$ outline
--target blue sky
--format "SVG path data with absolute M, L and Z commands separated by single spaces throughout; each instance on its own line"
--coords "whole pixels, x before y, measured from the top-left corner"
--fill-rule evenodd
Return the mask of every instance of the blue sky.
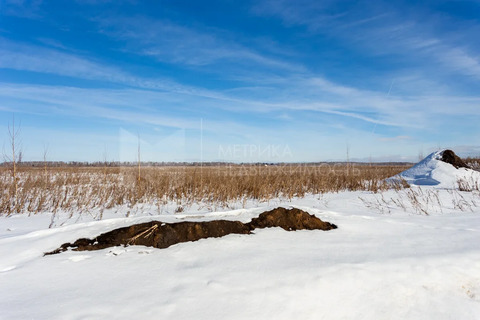
M 480 155 L 480 43 L 480 1 L 306 1 L 302 0 L 218 1 L 95 1 L 52 1 L 0 0 L 0 142 L 8 148 L 7 127 L 15 114 L 15 122 L 20 123 L 24 160 L 40 160 L 46 147 L 49 160 L 101 161 L 106 156 L 109 160 L 134 161 L 139 137 L 143 161 L 304 161 L 345 160 L 348 148 L 350 158 L 364 161 L 413 160 L 437 148 L 452 148 L 462 155 Z

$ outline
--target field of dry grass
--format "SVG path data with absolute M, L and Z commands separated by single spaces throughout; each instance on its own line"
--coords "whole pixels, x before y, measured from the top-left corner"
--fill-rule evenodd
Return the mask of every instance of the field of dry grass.
M 17 171 L 17 190 L 15 196 L 15 186 L 11 170 L 6 167 L 0 168 L 0 214 L 7 215 L 14 213 L 29 213 L 67 211 L 86 211 L 96 209 L 107 209 L 122 205 L 132 207 L 139 203 L 147 203 L 160 206 L 171 200 L 179 204 L 198 202 L 225 205 L 231 201 L 245 201 L 249 199 L 264 201 L 277 197 L 290 198 L 311 193 L 316 194 L 346 190 L 368 190 L 376 192 L 382 187 L 381 181 L 406 169 L 408 165 L 393 165 L 324 164 L 320 165 L 245 165 L 190 167 L 186 166 L 168 167 L 141 167 L 139 176 L 138 167 L 69 167 L 41 168 L 19 167 Z

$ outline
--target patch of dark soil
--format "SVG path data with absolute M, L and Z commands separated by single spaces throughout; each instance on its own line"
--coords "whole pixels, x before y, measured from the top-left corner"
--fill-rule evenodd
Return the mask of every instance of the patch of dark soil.
M 441 161 L 451 164 L 456 168 L 471 168 L 466 163 L 451 150 L 445 150 L 444 152 L 443 150 Z
M 165 248 L 178 243 L 198 240 L 213 237 L 221 237 L 230 234 L 250 234 L 255 228 L 280 227 L 288 231 L 307 229 L 308 230 L 328 230 L 337 228 L 336 225 L 323 221 L 316 217 L 296 208 L 292 209 L 278 208 L 262 213 L 258 218 L 254 218 L 251 222 L 245 224 L 238 221 L 217 220 L 204 222 L 190 222 L 166 223 L 155 221 L 130 226 L 117 229 L 100 235 L 93 239 L 82 238 L 72 243 L 65 243 L 59 248 L 53 251 L 45 253 L 47 255 L 59 253 L 71 249 L 76 251 L 97 250 L 115 246 L 141 245 L 159 248 Z
M 58 249 L 50 253 L 58 253 L 66 250 L 69 248 L 78 251 L 103 249 L 108 247 L 125 245 L 139 245 L 150 246 L 158 248 L 166 248 L 177 243 L 191 241 L 212 237 L 221 237 L 232 233 L 239 234 L 250 234 L 250 228 L 246 225 L 237 221 L 215 220 L 217 221 L 166 223 L 155 221 L 134 225 L 117 229 L 100 235 L 93 239 L 87 239 L 83 238 L 76 241 L 73 244 L 69 243 L 64 244 Z
M 289 209 L 279 207 L 273 210 L 261 214 L 258 218 L 254 218 L 248 225 L 253 229 L 257 228 L 280 227 L 288 231 L 292 231 L 305 229 L 310 230 L 328 230 L 338 228 L 329 222 L 325 222 L 314 216 L 297 208 Z

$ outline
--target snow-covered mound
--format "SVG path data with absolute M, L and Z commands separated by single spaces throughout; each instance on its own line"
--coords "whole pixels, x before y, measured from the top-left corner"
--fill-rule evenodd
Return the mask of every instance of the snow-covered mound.
M 431 154 L 411 168 L 386 180 L 390 182 L 395 182 L 403 179 L 411 185 L 424 186 L 435 186 L 441 188 L 457 188 L 460 180 L 469 184 L 480 183 L 480 172 L 467 168 L 457 168 L 453 165 L 442 160 L 444 159 L 444 153 L 453 154 L 453 152 L 446 150 L 441 150 Z

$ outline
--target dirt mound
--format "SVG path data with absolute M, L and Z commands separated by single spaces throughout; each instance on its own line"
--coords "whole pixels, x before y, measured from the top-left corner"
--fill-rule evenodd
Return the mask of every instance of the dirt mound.
M 221 237 L 230 234 L 250 234 L 255 228 L 280 227 L 288 231 L 305 229 L 310 230 L 328 230 L 337 228 L 336 225 L 323 221 L 316 217 L 296 208 L 292 209 L 279 208 L 263 213 L 257 218 L 253 218 L 251 222 L 245 224 L 238 221 L 217 220 L 204 222 L 190 222 L 166 223 L 155 221 L 130 226 L 117 229 L 100 235 L 93 239 L 82 238 L 72 243 L 65 243 L 59 248 L 51 252 L 45 253 L 47 255 L 59 253 L 67 250 L 70 248 L 75 251 L 98 250 L 114 246 L 141 245 L 159 248 L 165 248 L 178 243 L 198 240 L 213 237 Z
M 288 231 L 292 231 L 305 229 L 310 230 L 329 230 L 337 227 L 329 222 L 325 222 L 316 217 L 296 208 L 291 209 L 279 208 L 272 210 L 261 214 L 258 218 L 254 218 L 248 225 L 253 229 L 257 228 L 280 227 Z
M 451 150 L 445 150 L 444 152 L 443 150 L 442 156 L 440 160 L 447 163 L 451 164 L 456 168 L 470 168 L 466 163 Z

